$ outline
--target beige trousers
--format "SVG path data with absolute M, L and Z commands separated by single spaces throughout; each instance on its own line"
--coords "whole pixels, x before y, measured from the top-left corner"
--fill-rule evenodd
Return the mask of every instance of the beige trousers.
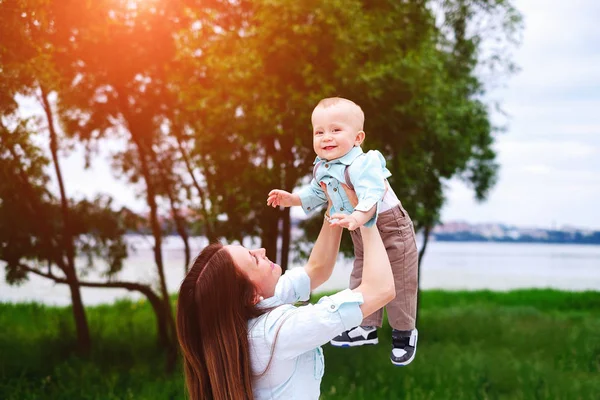
M 413 224 L 408 214 L 403 208 L 401 203 L 391 209 L 379 214 L 376 224 L 379 230 L 389 258 L 394 278 L 396 293 L 396 298 L 386 305 L 389 323 L 392 328 L 400 330 L 410 330 L 415 328 L 418 282 L 418 255 Z M 353 289 L 359 286 L 362 278 L 363 260 L 363 245 L 360 230 L 351 231 L 355 254 L 354 268 L 351 274 L 349 287 Z M 364 319 L 361 325 L 377 326 L 381 328 L 383 317 L 383 308 Z

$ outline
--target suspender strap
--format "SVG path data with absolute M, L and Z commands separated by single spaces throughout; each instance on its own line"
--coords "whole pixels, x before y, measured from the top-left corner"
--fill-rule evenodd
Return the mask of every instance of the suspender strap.
M 354 190 L 354 187 L 351 181 L 349 173 L 349 165 L 346 165 L 345 169 L 344 170 L 344 177 L 346 185 L 352 190 Z
M 344 170 L 344 177 L 346 185 L 352 190 L 354 190 L 354 187 L 352 183 L 350 178 L 349 169 L 350 165 L 346 165 L 346 166 Z M 362 153 L 359 157 L 365 156 L 366 154 L 367 153 Z
M 344 174 L 345 184 L 352 190 L 354 190 L 354 187 L 351 181 L 349 171 L 349 165 L 346 165 L 344 170 Z M 313 178 L 316 179 L 316 173 L 318 169 L 321 165 L 323 161 L 320 161 L 314 166 L 313 171 Z M 362 156 L 366 155 L 365 154 L 364 152 L 361 156 Z

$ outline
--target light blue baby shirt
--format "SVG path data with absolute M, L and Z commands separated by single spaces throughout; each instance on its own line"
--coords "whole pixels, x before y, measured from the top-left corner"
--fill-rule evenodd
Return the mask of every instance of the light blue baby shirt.
M 329 214 L 339 213 L 350 214 L 355 210 L 366 212 L 376 204 L 379 212 L 379 201 L 383 198 L 386 188 L 385 179 L 392 175 L 386 167 L 385 157 L 378 151 L 374 150 L 364 153 L 360 147 L 353 147 L 351 151 L 340 158 L 328 161 L 317 156 L 314 163 L 319 165 L 309 186 L 304 188 L 298 193 L 302 203 L 302 207 L 307 214 L 328 201 L 325 194 L 319 184 L 322 180 L 327 186 L 327 192 L 333 204 Z M 345 183 L 345 170 L 347 166 L 350 179 L 358 198 L 358 205 L 354 209 L 340 183 Z M 377 213 L 364 226 L 369 227 L 376 223 Z
M 360 324 L 363 318 L 360 306 L 363 302 L 363 296 L 348 289 L 327 297 L 321 298 L 317 304 L 296 307 L 291 304 L 301 300 L 308 300 L 310 293 L 310 279 L 304 268 L 293 268 L 282 275 L 277 284 L 274 296 L 260 302 L 258 306 L 266 308 L 277 307 L 272 310 L 248 322 L 251 367 L 254 378 L 252 383 L 253 393 L 256 400 L 276 399 L 295 400 L 315 400 L 319 398 L 321 381 L 324 371 L 324 358 L 321 346 L 339 334 Z M 271 365 L 266 368 L 272 356 Z

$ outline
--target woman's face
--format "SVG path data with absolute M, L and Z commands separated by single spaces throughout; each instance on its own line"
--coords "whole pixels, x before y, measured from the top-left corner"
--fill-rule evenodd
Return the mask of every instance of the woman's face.
M 257 290 L 257 294 L 265 298 L 272 297 L 274 293 L 276 285 L 282 273 L 281 267 L 268 259 L 264 248 L 253 250 L 249 250 L 242 246 L 234 245 L 224 246 L 233 259 L 235 264 L 240 270 L 246 274 Z

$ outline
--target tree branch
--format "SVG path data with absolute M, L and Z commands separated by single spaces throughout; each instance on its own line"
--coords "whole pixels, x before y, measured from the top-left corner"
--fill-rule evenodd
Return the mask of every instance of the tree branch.
M 131 291 L 139 291 L 146 295 L 150 292 L 155 295 L 150 286 L 133 282 L 116 281 L 108 282 L 101 282 L 79 281 L 79 285 L 85 287 L 108 288 L 122 288 Z M 56 276 L 52 272 L 48 273 L 43 272 L 35 268 L 19 263 L 18 266 L 29 272 L 52 280 L 57 283 L 68 284 L 67 279 Z

